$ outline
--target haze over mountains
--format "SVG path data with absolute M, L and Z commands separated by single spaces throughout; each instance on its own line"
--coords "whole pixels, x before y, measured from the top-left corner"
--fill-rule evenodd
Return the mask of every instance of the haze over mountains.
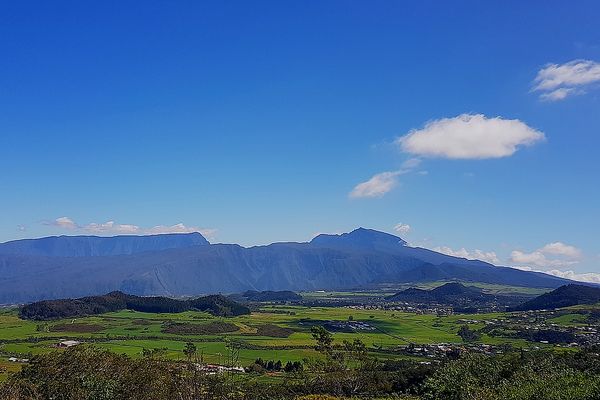
M 245 248 L 236 244 L 210 244 L 200 233 L 145 236 L 118 236 L 109 238 L 89 236 L 67 236 L 22 240 L 0 244 L 0 304 L 101 294 L 117 290 L 136 295 L 191 296 L 209 293 L 230 293 L 251 290 L 302 290 L 354 288 L 377 283 L 404 283 L 454 279 L 491 283 L 533 287 L 558 287 L 570 281 L 544 274 L 494 266 L 485 262 L 454 257 L 421 248 L 409 247 L 400 237 L 368 229 L 361 228 L 341 235 L 320 235 L 307 243 L 281 243 Z

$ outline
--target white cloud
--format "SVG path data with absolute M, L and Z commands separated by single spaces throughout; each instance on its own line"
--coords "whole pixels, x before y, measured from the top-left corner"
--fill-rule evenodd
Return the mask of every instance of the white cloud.
M 551 101 L 556 101 L 565 99 L 569 95 L 578 93 L 579 92 L 575 89 L 571 88 L 561 88 L 545 93 L 541 94 L 540 97 L 541 99 Z
M 535 251 L 530 253 L 526 253 L 518 250 L 511 251 L 510 261 L 517 264 L 526 266 L 531 265 L 542 268 L 556 268 L 574 264 L 578 262 L 575 261 L 571 261 L 559 259 L 552 259 L 548 258 L 545 254 L 540 251 Z
M 529 146 L 545 139 L 544 133 L 530 127 L 518 119 L 510 120 L 499 117 L 489 118 L 481 114 L 463 114 L 453 118 L 444 118 L 428 122 L 423 129 L 413 130 L 406 135 L 399 138 L 395 141 L 404 152 L 427 157 L 438 157 L 454 159 L 477 159 L 498 158 L 510 156 L 516 152 L 520 146 Z
M 214 229 L 201 228 L 194 226 L 187 226 L 182 223 L 169 226 L 161 225 L 156 226 L 143 230 L 144 233 L 149 234 L 155 234 L 178 233 L 189 233 L 198 232 L 208 237 L 212 237 L 218 232 Z
M 407 224 L 399 223 L 394 226 L 394 231 L 402 235 L 408 234 L 410 232 L 411 228 L 411 226 Z
M 402 163 L 402 168 L 400 169 L 408 171 L 413 169 L 417 167 L 421 164 L 421 159 L 419 158 L 410 158 Z
M 585 88 L 600 82 L 600 63 L 589 60 L 574 60 L 563 64 L 548 64 L 539 71 L 534 81 L 535 86 L 533 90 L 541 92 L 540 97 L 545 100 L 554 101 L 562 100 L 569 96 L 585 93 Z
M 521 266 L 526 266 L 542 268 L 563 268 L 577 264 L 582 255 L 581 250 L 573 246 L 565 244 L 561 242 L 552 242 L 534 251 L 529 253 L 518 250 L 511 251 L 510 261 Z
M 389 171 L 376 174 L 368 180 L 357 185 L 354 188 L 349 195 L 352 198 L 376 198 L 381 197 L 390 191 L 398 184 L 397 177 L 401 174 L 400 171 Z
M 187 233 L 200 232 L 204 237 L 213 238 L 217 231 L 215 229 L 203 228 L 195 226 L 187 226 L 182 223 L 171 225 L 159 225 L 148 228 L 143 228 L 137 225 L 129 224 L 118 224 L 113 221 L 108 221 L 104 223 L 92 223 L 80 225 L 68 217 L 60 217 L 53 221 L 49 222 L 44 222 L 44 224 L 54 226 L 62 229 L 75 230 L 91 234 L 133 234 L 140 235 L 157 234 L 180 233 Z
M 600 283 L 600 273 L 577 273 L 571 270 L 563 271 L 554 269 L 549 271 L 541 271 L 551 275 L 556 276 L 567 279 L 584 282 L 596 283 Z
M 573 246 L 565 244 L 561 242 L 554 242 L 545 245 L 540 251 L 547 254 L 560 255 L 572 258 L 577 258 L 581 257 L 581 250 Z
M 381 197 L 398 185 L 398 176 L 408 173 L 420 165 L 421 161 L 419 158 L 410 158 L 402 163 L 401 168 L 395 171 L 388 171 L 376 174 L 366 181 L 356 185 L 349 195 L 350 198 L 377 198 Z
M 522 270 L 527 271 L 539 272 L 558 277 L 583 282 L 600 283 L 600 273 L 578 273 L 572 270 L 561 270 L 557 269 L 547 270 L 538 270 L 531 267 L 525 266 L 514 266 L 513 268 Z
M 65 217 L 60 217 L 56 219 L 53 221 L 44 221 L 43 224 L 46 225 L 58 227 L 64 229 L 68 229 L 70 230 L 75 229 L 78 227 L 76 223 L 71 219 L 69 217 L 63 216 Z
M 140 233 L 141 230 L 139 226 L 127 224 L 117 224 L 113 221 L 109 221 L 105 223 L 92 223 L 79 227 L 83 230 L 90 233 L 126 233 L 131 234 Z
M 487 252 L 477 249 L 470 251 L 464 248 L 456 250 L 446 246 L 442 246 L 433 248 L 434 251 L 455 257 L 459 257 L 468 259 L 473 260 L 479 260 L 487 262 L 493 264 L 499 264 L 500 261 L 495 252 Z

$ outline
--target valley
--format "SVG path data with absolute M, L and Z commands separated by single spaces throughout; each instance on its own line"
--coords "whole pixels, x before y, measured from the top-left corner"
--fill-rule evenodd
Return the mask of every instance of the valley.
M 225 317 L 197 311 L 186 311 L 174 313 L 152 313 L 129 310 L 123 310 L 82 317 L 72 317 L 46 321 L 22 320 L 16 308 L 4 308 L 0 314 L 0 353 L 3 364 L 10 364 L 11 368 L 5 368 L 4 376 L 21 363 L 9 363 L 8 358 L 29 359 L 34 355 L 55 352 L 62 341 L 74 341 L 80 346 L 90 345 L 135 358 L 141 358 L 149 351 L 173 361 L 185 359 L 184 348 L 187 342 L 193 342 L 206 363 L 223 364 L 228 351 L 228 344 L 235 342 L 239 349 L 239 366 L 247 367 L 257 359 L 299 362 L 322 356 L 315 350 L 311 330 L 312 326 L 324 326 L 337 341 L 360 339 L 371 355 L 380 359 L 419 359 L 429 363 L 446 357 L 446 353 L 457 351 L 491 354 L 509 349 L 567 351 L 598 340 L 598 316 L 600 308 L 593 305 L 578 306 L 552 311 L 487 312 L 463 314 L 453 312 L 451 307 L 442 305 L 402 306 L 395 302 L 377 301 L 390 295 L 390 287 L 378 290 L 335 292 L 302 292 L 302 299 L 310 304 L 277 302 L 255 302 L 250 304 L 251 314 Z M 463 327 L 476 333 L 474 338 L 465 340 L 458 333 Z M 513 293 L 514 287 L 495 288 L 495 293 Z M 535 331 L 540 334 L 523 334 Z M 445 283 L 437 282 L 439 288 Z M 521 295 L 532 297 L 531 293 Z

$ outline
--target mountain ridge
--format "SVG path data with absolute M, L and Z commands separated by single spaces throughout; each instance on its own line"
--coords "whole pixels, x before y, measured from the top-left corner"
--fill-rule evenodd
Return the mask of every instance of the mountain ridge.
M 560 286 L 571 281 L 544 274 L 496 266 L 481 261 L 458 258 L 423 249 L 410 247 L 397 236 L 362 228 L 343 235 L 328 235 L 307 243 L 275 243 L 247 248 L 234 244 L 183 245 L 179 247 L 115 255 L 66 257 L 3 253 L 0 246 L 0 303 L 15 303 L 57 298 L 90 296 L 117 290 L 140 296 L 194 296 L 210 293 L 241 293 L 247 290 L 293 290 L 347 289 L 373 284 L 423 282 L 445 280 L 457 280 L 521 286 L 552 288 Z
M 134 254 L 144 252 L 211 244 L 199 232 L 179 233 L 148 235 L 124 235 L 110 236 L 80 235 L 70 236 L 66 235 L 45 237 L 33 239 L 23 239 L 0 243 L 0 254 L 9 254 L 37 256 L 78 257 L 101 256 Z

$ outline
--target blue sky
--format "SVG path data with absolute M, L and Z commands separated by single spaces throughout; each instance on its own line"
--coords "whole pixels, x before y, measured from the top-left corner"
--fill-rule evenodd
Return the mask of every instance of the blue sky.
M 56 234 L 146 233 L 202 229 L 215 242 L 237 242 L 249 246 L 284 240 L 305 241 L 320 232 L 343 232 L 362 226 L 398 233 L 413 244 L 462 255 L 561 274 L 600 273 L 600 195 L 598 150 L 600 146 L 600 5 L 596 1 L 562 2 L 437 2 L 355 1 L 153 2 L 30 2 L 0 3 L 0 241 Z

